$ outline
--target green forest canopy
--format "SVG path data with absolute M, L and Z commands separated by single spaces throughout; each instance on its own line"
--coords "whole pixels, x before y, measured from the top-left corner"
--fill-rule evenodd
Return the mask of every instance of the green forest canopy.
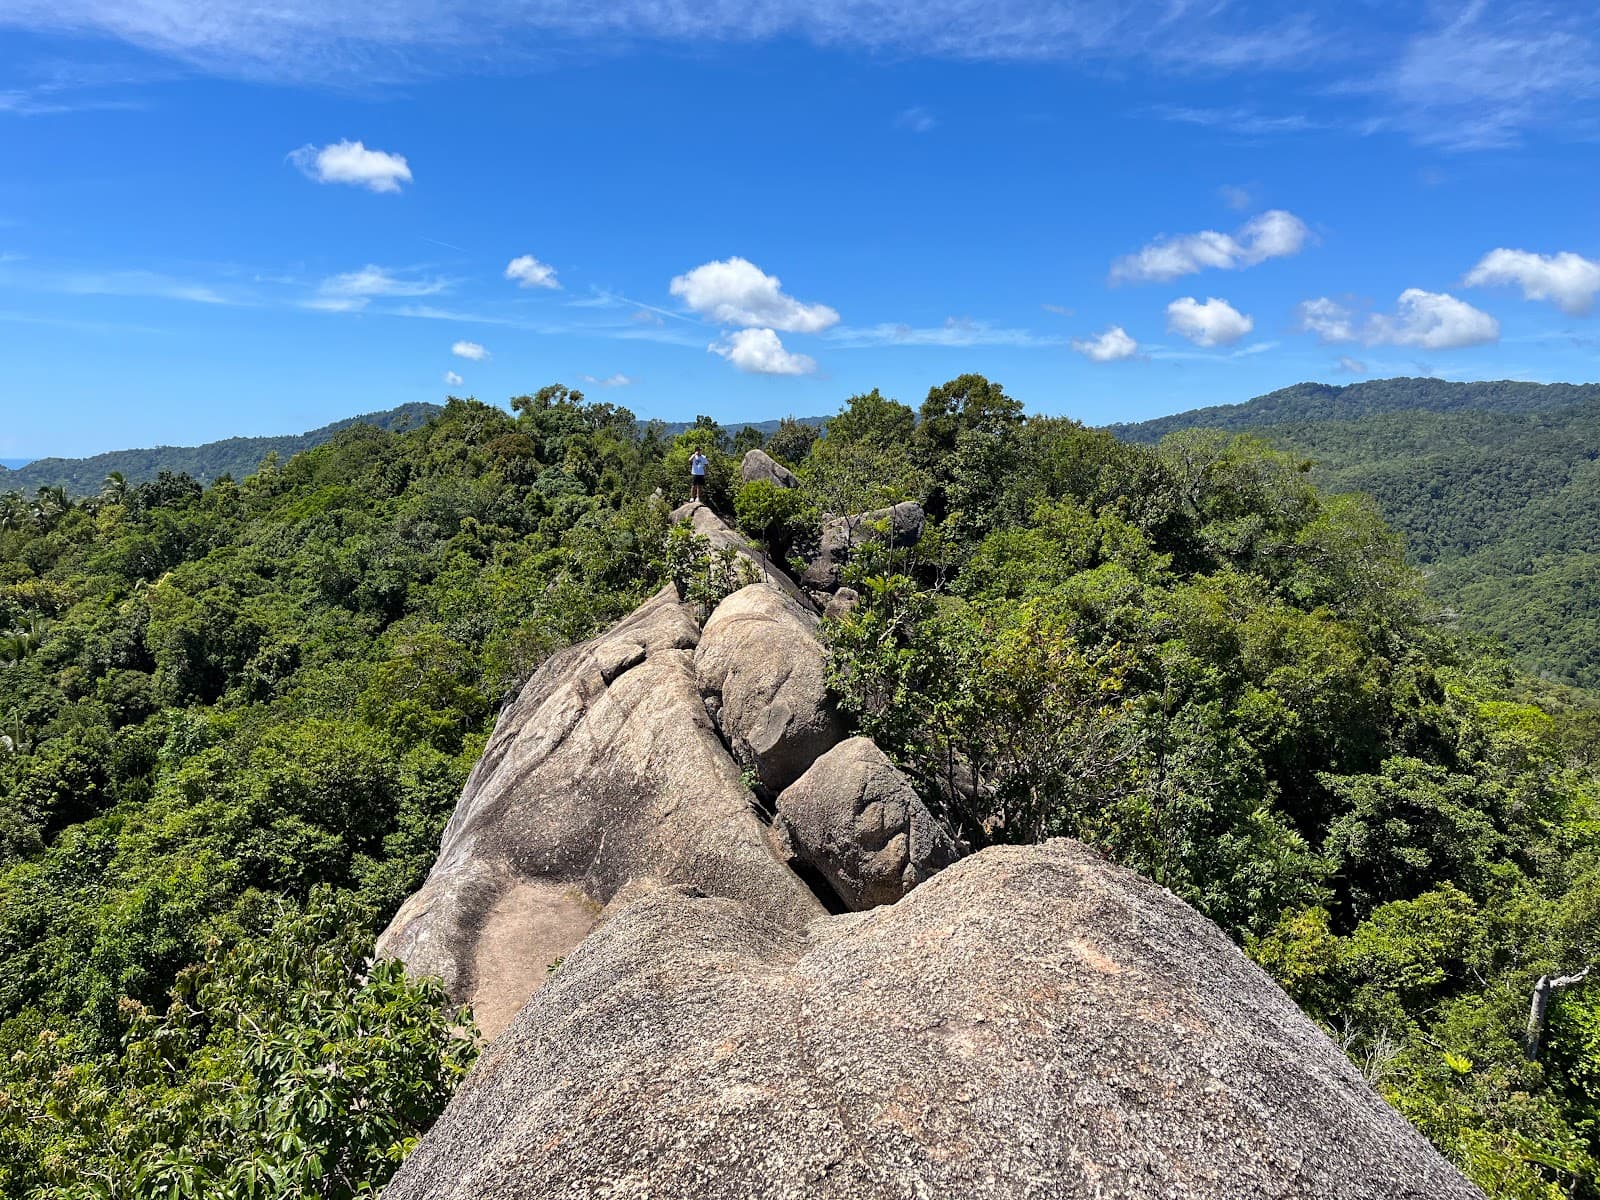
M 97 496 L 109 475 L 116 474 L 129 486 L 153 480 L 162 470 L 189 475 L 204 483 L 226 474 L 239 478 L 251 473 L 270 452 L 284 459 L 330 440 L 336 433 L 359 423 L 397 432 L 417 427 L 439 410 L 437 405 L 413 402 L 389 410 L 344 419 L 302 434 L 261 437 L 235 437 L 196 446 L 162 446 L 109 452 L 85 458 L 41 458 L 14 470 L 0 466 L 0 492 L 14 490 L 31 493 L 40 487 L 62 487 L 72 496 Z
M 1424 568 L 1430 591 L 1471 630 L 1509 646 L 1523 668 L 1550 679 L 1600 690 L 1600 385 L 1543 385 L 1509 382 L 1464 384 L 1421 379 L 1371 381 L 1337 389 L 1308 383 L 1232 408 L 1196 410 L 1141 425 L 1113 427 L 1120 436 L 1149 443 L 1177 429 L 1207 427 L 1252 431 L 1279 447 L 1314 461 L 1313 480 L 1329 491 L 1362 491 L 1375 497 L 1386 518 L 1404 535 L 1412 560 Z
M 204 484 L 226 475 L 239 479 L 252 472 L 269 453 L 284 459 L 328 441 L 336 434 L 358 423 L 397 432 L 416 428 L 440 410 L 438 404 L 410 403 L 387 410 L 344 419 L 302 434 L 260 437 L 236 437 L 195 446 L 166 446 L 109 452 L 84 458 L 45 458 L 28 461 L 25 466 L 9 469 L 0 460 L 0 493 L 13 490 L 27 495 L 41 487 L 61 487 L 72 497 L 98 496 L 110 477 L 130 486 L 154 480 L 162 471 L 188 475 Z M 656 437 L 672 437 L 692 427 L 692 422 L 640 422 L 640 432 L 653 423 Z M 764 438 L 775 434 L 785 421 L 768 419 L 743 427 Z M 827 422 L 824 417 L 799 418 L 797 422 L 818 429 Z
M 915 498 L 931 516 L 917 547 L 863 552 L 848 570 L 862 603 L 825 627 L 831 675 L 848 715 L 905 765 L 940 818 L 975 844 L 1075 835 L 1170 887 L 1228 929 L 1343 1046 L 1398 1108 L 1496 1197 L 1600 1196 L 1600 990 L 1561 993 L 1541 1060 L 1527 1062 L 1518 1043 L 1532 982 L 1600 956 L 1600 863 L 1595 849 L 1599 710 L 1586 694 L 1543 685 L 1450 633 L 1371 501 L 1316 490 L 1299 458 L 1228 434 L 1180 433 L 1151 448 L 1024 409 L 995 382 L 965 375 L 933 389 L 917 411 L 875 392 L 849 399 L 826 438 L 786 421 L 766 444 L 800 474 L 799 489 L 739 483 L 736 440 L 704 418 L 675 438 L 557 386 L 499 408 L 458 400 L 406 433 L 355 424 L 315 449 L 207 487 L 172 472 L 80 502 L 49 488 L 0 507 L 0 1192 L 32 1200 L 153 1195 L 350 1197 L 383 1184 L 470 1064 L 473 1049 L 437 984 L 362 966 L 375 933 L 429 870 L 442 826 L 501 704 L 553 650 L 594 633 L 669 581 L 701 595 L 691 543 L 667 530 L 666 510 L 683 498 L 690 443 L 711 448 L 710 497 L 781 560 L 805 556 L 824 514 Z

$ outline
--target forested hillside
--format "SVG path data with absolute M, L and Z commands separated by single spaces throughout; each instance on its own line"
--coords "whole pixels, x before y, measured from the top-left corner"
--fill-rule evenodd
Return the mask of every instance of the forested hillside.
M 204 483 L 226 474 L 239 478 L 253 471 L 266 455 L 274 452 L 283 459 L 323 443 L 351 425 L 364 424 L 387 430 L 400 431 L 417 427 L 439 409 L 436 405 L 412 402 L 389 410 L 350 417 L 302 434 L 261 437 L 237 437 L 195 446 L 166 446 L 110 452 L 79 459 L 47 458 L 35 460 L 16 470 L 0 467 L 0 492 L 12 490 L 31 492 L 41 487 L 60 487 L 73 496 L 97 495 L 110 476 L 127 485 L 149 482 L 162 471 L 186 474 Z
M 1281 423 L 1308 423 L 1357 420 L 1376 415 L 1422 411 L 1439 413 L 1480 412 L 1515 414 L 1539 412 L 1600 399 L 1600 384 L 1539 384 L 1516 381 L 1457 382 L 1427 377 L 1403 377 L 1338 385 L 1304 382 L 1242 403 L 1190 410 L 1140 423 L 1110 425 L 1109 429 L 1119 437 L 1152 445 L 1168 434 L 1187 428 L 1210 428 L 1241 432 Z
M 384 1181 L 473 1059 L 438 986 L 362 965 L 374 933 L 428 871 L 442 826 L 500 705 L 550 652 L 603 627 L 669 580 L 692 600 L 730 588 L 703 544 L 665 515 L 685 494 L 691 443 L 711 450 L 710 499 L 781 562 L 805 559 L 825 517 L 915 499 L 929 518 L 914 547 L 866 546 L 844 569 L 860 603 L 823 624 L 843 711 L 911 773 L 936 817 L 973 846 L 1073 835 L 1172 889 L 1242 942 L 1422 1131 L 1498 1198 L 1600 1197 L 1600 988 L 1559 992 L 1538 1062 L 1520 1047 L 1532 984 L 1600 957 L 1600 856 L 1596 852 L 1600 715 L 1580 693 L 1548 693 L 1450 632 L 1371 502 L 1315 490 L 1297 457 L 1220 434 L 1181 434 L 1145 448 L 1063 419 L 1031 418 L 996 383 L 966 375 L 932 390 L 918 412 L 876 393 L 850 398 L 825 437 L 788 421 L 766 443 L 800 483 L 740 482 L 734 439 L 707 421 L 672 439 L 555 387 L 498 408 L 458 400 L 410 433 L 354 426 L 319 448 L 207 488 L 177 474 L 79 503 L 53 492 L 16 499 L 0 527 L 0 969 L 0 1191 L 32 1200 L 163 1195 L 351 1197 Z
M 1521 666 L 1554 680 L 1600 690 L 1600 385 L 1452 384 L 1434 380 L 1389 380 L 1336 389 L 1304 384 L 1234 408 L 1198 410 L 1138 426 L 1115 427 L 1120 436 L 1145 442 L 1178 428 L 1218 427 L 1252 431 L 1283 449 L 1314 461 L 1313 479 L 1326 490 L 1366 492 L 1374 497 L 1388 520 L 1404 535 L 1411 559 L 1423 568 L 1431 591 L 1469 629 L 1509 645 Z

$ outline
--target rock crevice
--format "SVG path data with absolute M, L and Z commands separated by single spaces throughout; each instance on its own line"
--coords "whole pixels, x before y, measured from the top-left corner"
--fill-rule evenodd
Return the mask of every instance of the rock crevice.
M 744 903 L 778 924 L 798 929 L 827 909 L 771 842 L 770 817 L 740 777 L 748 766 L 769 798 L 788 785 L 843 735 L 825 686 L 815 615 L 804 595 L 704 506 L 694 503 L 675 514 L 720 546 L 732 546 L 754 563 L 758 580 L 721 603 L 702 625 L 669 585 L 603 635 L 551 656 L 507 706 L 444 832 L 438 859 L 423 888 L 404 905 L 379 940 L 378 953 L 403 959 L 413 971 L 440 976 L 454 1000 L 471 1003 L 486 1034 L 497 1034 L 546 977 L 548 964 L 571 951 L 606 904 L 636 878 L 687 885 Z

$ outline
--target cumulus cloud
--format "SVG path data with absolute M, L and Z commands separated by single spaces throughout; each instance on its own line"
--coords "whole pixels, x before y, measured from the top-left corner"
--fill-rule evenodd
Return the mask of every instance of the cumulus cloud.
M 1310 240 L 1310 230 L 1299 218 L 1284 210 L 1270 210 L 1253 218 L 1232 235 L 1210 230 L 1158 240 L 1113 262 L 1110 274 L 1112 283 L 1165 281 L 1211 268 L 1232 270 L 1255 265 L 1272 258 L 1294 255 Z
M 446 371 L 444 375 L 444 381 L 447 386 L 452 387 L 459 387 L 463 385 L 464 381 L 462 376 L 453 371 Z
M 1362 342 L 1368 345 L 1409 346 L 1432 350 L 1453 349 L 1495 342 L 1501 333 L 1497 319 L 1450 295 L 1411 288 L 1401 293 L 1395 314 L 1371 314 L 1361 321 L 1345 306 L 1325 297 L 1305 302 L 1298 309 L 1300 329 L 1317 335 L 1324 343 Z
M 1526 299 L 1551 301 L 1567 314 L 1575 316 L 1585 315 L 1592 311 L 1596 294 L 1600 292 L 1600 263 L 1568 251 L 1549 256 L 1518 250 L 1499 248 L 1490 252 L 1469 272 L 1464 281 L 1467 286 L 1519 285 Z
M 626 374 L 618 372 L 607 377 L 598 377 L 591 375 L 581 375 L 582 380 L 590 385 L 608 388 L 622 387 L 630 385 L 635 381 Z
M 1070 343 L 1073 349 L 1095 362 L 1109 362 L 1127 359 L 1137 354 L 1139 345 L 1121 326 L 1112 326 L 1103 332 L 1090 338 L 1074 339 Z
M 742 326 L 760 326 L 788 332 L 817 333 L 839 323 L 839 313 L 827 305 L 803 303 L 783 293 L 780 279 L 765 272 L 744 258 L 736 256 L 728 259 L 709 262 L 674 278 L 670 284 L 670 292 L 694 312 L 722 324 Z
M 558 290 L 561 286 L 556 277 L 556 270 L 531 255 L 523 255 L 511 260 L 504 272 L 505 279 L 516 281 L 520 287 L 537 287 Z
M 473 361 L 481 361 L 488 357 L 489 353 L 483 345 L 475 342 L 464 340 L 457 340 L 451 347 L 452 354 L 458 357 Z
M 1303 302 L 1297 308 L 1297 322 L 1299 330 L 1314 334 L 1325 343 L 1335 343 L 1355 341 L 1358 337 L 1354 319 L 1349 309 L 1331 299 L 1324 297 Z
M 1340 370 L 1352 374 L 1365 374 L 1369 369 L 1368 364 L 1360 360 L 1355 359 L 1349 356 L 1340 356 L 1337 361 Z
M 340 183 L 364 187 L 378 193 L 392 193 L 400 191 L 400 184 L 412 182 L 412 173 L 404 156 L 366 148 L 362 142 L 345 140 L 318 148 L 309 144 L 290 153 L 289 160 L 309 178 L 322 183 Z
M 1495 318 L 1450 295 L 1411 288 L 1401 293 L 1395 316 L 1379 314 L 1373 317 L 1373 342 L 1412 346 L 1428 349 L 1451 349 L 1495 342 L 1499 337 L 1499 324 Z
M 708 346 L 709 350 L 725 358 L 738 369 L 747 373 L 781 375 L 800 375 L 813 373 L 817 367 L 815 361 L 806 355 L 792 353 L 785 349 L 775 330 L 768 328 L 748 328 L 733 332 L 718 342 Z
M 1208 347 L 1233 344 L 1253 329 L 1253 318 L 1241 313 L 1223 299 L 1209 297 L 1202 303 L 1191 297 L 1182 297 L 1167 305 L 1168 329 L 1180 334 L 1199 346 Z

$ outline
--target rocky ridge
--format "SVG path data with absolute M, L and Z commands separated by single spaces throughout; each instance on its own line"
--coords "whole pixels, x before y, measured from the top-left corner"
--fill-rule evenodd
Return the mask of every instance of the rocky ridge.
M 669 586 L 605 634 L 550 659 L 505 710 L 445 832 L 437 866 L 381 938 L 380 951 L 443 978 L 453 998 L 472 1002 L 491 1043 L 444 1115 L 389 1186 L 389 1200 L 509 1200 L 513 1197 L 1216 1197 L 1466 1197 L 1480 1195 L 1378 1096 L 1341 1053 L 1217 928 L 1168 893 L 1072 842 L 986 850 L 965 859 L 904 776 L 868 738 L 848 738 L 826 692 L 816 610 L 836 597 L 843 560 L 863 535 L 913 541 L 922 512 L 887 510 L 841 522 L 798 588 L 702 505 L 674 513 L 711 541 L 746 555 L 756 579 L 700 618 Z

